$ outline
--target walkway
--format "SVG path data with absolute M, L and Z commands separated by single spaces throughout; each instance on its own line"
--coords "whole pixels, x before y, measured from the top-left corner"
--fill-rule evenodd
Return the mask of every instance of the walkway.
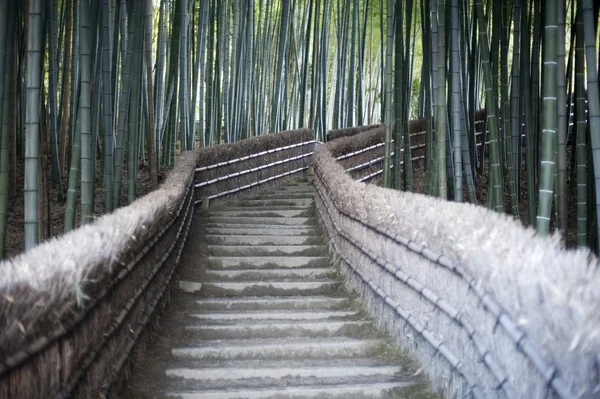
M 344 290 L 340 275 L 331 265 L 313 207 L 314 186 L 307 180 L 296 181 L 256 198 L 213 208 L 208 213 L 195 216 L 182 258 L 179 289 L 175 291 L 157 334 L 157 342 L 147 342 L 145 356 L 138 360 L 130 378 L 120 394 L 124 398 L 147 397 L 167 397 L 214 399 L 249 398 L 432 398 L 414 365 L 401 355 L 386 335 L 376 329 L 357 303 Z

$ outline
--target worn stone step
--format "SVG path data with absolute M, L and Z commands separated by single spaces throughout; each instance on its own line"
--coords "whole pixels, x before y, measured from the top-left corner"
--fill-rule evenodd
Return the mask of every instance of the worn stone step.
M 208 244 L 219 245 L 314 245 L 323 244 L 323 238 L 320 236 L 287 236 L 275 235 L 259 236 L 255 235 L 251 236 L 245 235 L 220 235 L 211 234 L 206 235 L 205 239 Z
M 327 252 L 327 247 L 323 245 L 286 245 L 282 246 L 276 245 L 208 245 L 208 252 L 209 256 L 246 256 L 250 257 L 263 256 L 324 256 Z
M 201 227 L 206 229 L 211 228 L 228 228 L 251 229 L 268 229 L 270 230 L 285 229 L 302 231 L 318 229 L 320 228 L 316 225 L 290 224 L 275 225 L 277 224 L 259 224 L 237 223 L 222 223 L 212 222 L 208 220 L 204 220 L 198 219 L 198 223 Z
M 184 270 L 173 302 L 180 306 L 163 329 L 173 336 L 161 337 L 159 347 L 140 365 L 144 375 L 123 397 L 169 397 L 213 399 L 255 399 L 378 398 L 383 399 L 434 398 L 415 372 L 416 368 L 389 346 L 388 341 L 344 290 L 338 270 L 331 265 L 327 245 L 315 213 L 314 198 L 317 194 L 311 178 L 267 191 L 253 199 L 217 202 L 193 220 L 192 243 L 188 244 Z
M 338 385 L 309 387 L 295 386 L 271 389 L 229 390 L 222 391 L 216 390 L 188 392 L 176 392 L 168 393 L 167 396 L 182 399 L 280 399 L 284 398 L 289 399 L 314 399 L 318 398 L 337 399 L 397 399 L 412 398 L 406 395 L 412 395 L 414 382 L 393 382 L 387 383 L 356 385 Z M 421 396 L 425 398 L 428 396 Z
M 265 379 L 317 378 L 356 378 L 374 376 L 382 376 L 391 377 L 398 376 L 402 371 L 401 367 L 395 366 L 354 366 L 322 367 L 297 367 L 283 368 L 279 367 L 257 368 L 199 368 L 195 369 L 189 368 L 171 368 L 166 371 L 167 376 L 175 377 L 184 379 L 201 380 L 243 380 L 260 378 Z
M 304 309 L 325 310 L 343 309 L 351 306 L 352 302 L 349 298 L 340 298 L 321 296 L 316 296 L 308 297 L 293 297 L 289 298 L 275 297 L 225 298 L 206 298 L 196 301 L 197 308 L 201 310 L 211 311 L 228 310 L 232 311 L 247 310 L 300 310 Z
M 281 210 L 273 209 L 258 210 L 252 209 L 232 210 L 226 209 L 228 210 L 213 210 L 208 213 L 209 218 L 210 217 L 261 217 L 291 218 L 302 217 L 306 218 L 314 216 L 314 212 L 308 209 L 285 209 Z
M 202 360 L 191 358 L 177 358 L 176 361 L 171 363 L 171 368 L 199 369 L 206 368 L 231 368 L 236 369 L 241 368 L 245 369 L 260 368 L 331 368 L 352 366 L 357 367 L 380 367 L 398 365 L 402 367 L 407 374 L 414 374 L 414 365 L 399 364 L 393 359 L 384 357 L 355 357 L 350 359 L 346 358 L 325 358 L 303 359 L 274 359 L 266 361 L 261 359 L 223 360 L 214 361 L 212 360 Z
M 360 317 L 359 311 L 349 310 L 322 311 L 308 310 L 305 311 L 256 311 L 234 312 L 211 312 L 193 313 L 191 316 L 201 321 L 214 324 L 235 322 L 236 323 L 259 323 L 267 321 L 301 322 L 306 321 L 320 321 L 327 320 L 331 321 L 348 320 L 352 320 Z
M 308 226 L 316 224 L 316 218 L 312 217 L 279 217 L 257 216 L 214 216 L 210 215 L 200 219 L 205 223 L 231 224 L 256 225 L 263 225 L 267 226 L 274 225 L 293 225 Z
M 305 388 L 327 384 L 360 384 L 392 382 L 402 380 L 402 369 L 397 365 L 377 366 L 355 366 L 348 364 L 339 366 L 325 367 L 311 367 L 307 366 L 291 367 L 242 367 L 236 368 L 232 367 L 220 368 L 215 367 L 199 368 L 171 368 L 166 370 L 166 376 L 182 382 L 178 385 L 196 389 L 212 389 L 226 387 L 231 388 L 281 388 L 292 385 L 297 385 L 300 381 Z
M 323 359 L 334 358 L 346 358 L 374 356 L 382 352 L 386 345 L 383 341 L 375 339 L 350 339 L 346 338 L 326 339 L 301 340 L 301 341 L 280 340 L 268 341 L 250 340 L 250 342 L 239 340 L 226 341 L 222 340 L 212 341 L 203 341 L 202 346 L 173 348 L 172 355 L 176 358 L 188 358 L 208 360 L 212 359 L 216 360 L 223 359 L 235 360 L 246 359 L 310 359 L 319 358 Z
M 301 322 L 295 321 L 290 322 L 274 321 L 259 323 L 239 323 L 223 325 L 208 325 L 206 324 L 187 326 L 186 330 L 190 332 L 199 339 L 211 340 L 214 339 L 235 339 L 268 338 L 321 337 L 364 337 L 375 332 L 371 321 L 359 320 L 335 321 L 325 320 L 323 321 L 305 321 Z
M 205 296 L 221 297 L 244 296 L 272 296 L 321 295 L 335 293 L 340 287 L 340 282 L 332 280 L 321 280 L 317 281 L 281 282 L 276 281 L 272 282 L 255 281 L 243 282 L 209 282 L 202 284 L 201 293 Z
M 251 227 L 206 227 L 204 232 L 209 235 L 236 235 L 259 236 L 320 236 L 320 232 L 317 228 L 305 227 L 298 227 L 292 228 L 284 226 L 279 226 L 275 227 L 271 226 L 266 228 L 258 228 L 250 226 Z
M 293 211 L 299 211 L 314 210 L 314 206 L 311 204 L 301 206 L 291 205 L 284 206 L 272 205 L 267 207 L 263 206 L 223 206 L 219 205 L 211 209 L 210 212 L 217 211 L 267 211 L 271 210 L 276 211 L 284 211 L 288 210 Z
M 294 206 L 309 207 L 314 203 L 313 198 L 289 198 L 285 199 L 249 199 L 237 201 L 233 201 L 229 203 L 231 206 L 238 207 L 274 207 Z
M 282 187 L 281 189 L 263 193 L 262 196 L 268 195 L 283 194 L 287 194 L 314 195 L 316 189 L 312 186 L 288 186 L 286 187 Z
M 325 279 L 332 279 L 337 277 L 337 271 L 332 268 L 299 268 L 295 269 L 252 269 L 230 270 L 215 270 L 207 269 L 204 273 L 204 281 L 271 281 L 275 280 L 280 281 L 295 281 Z
M 267 257 L 261 256 L 250 257 L 238 256 L 208 256 L 208 267 L 215 269 L 227 270 L 250 269 L 276 269 L 283 268 L 287 269 L 294 268 L 326 268 L 330 267 L 330 261 L 328 257 L 324 256 L 271 256 Z
M 286 184 L 279 187 L 278 186 L 278 190 L 308 190 L 313 189 L 314 191 L 314 184 L 310 183 L 306 184 Z
M 271 194 L 264 194 L 255 198 L 262 200 L 287 200 L 306 199 L 313 200 L 316 193 L 292 193 L 278 192 Z

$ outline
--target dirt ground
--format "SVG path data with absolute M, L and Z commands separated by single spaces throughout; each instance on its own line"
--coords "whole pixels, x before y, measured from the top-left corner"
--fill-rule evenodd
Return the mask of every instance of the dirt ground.
M 17 255 L 24 250 L 24 199 L 23 190 L 24 186 L 23 173 L 24 169 L 19 162 L 17 169 L 17 175 L 16 196 L 9 200 L 9 208 L 8 213 L 6 247 L 5 258 L 8 259 Z M 49 213 L 50 237 L 56 237 L 61 235 L 64 231 L 64 219 L 66 203 L 57 201 L 57 190 L 52 186 L 49 191 Z M 138 197 L 141 197 L 150 191 L 150 181 L 149 170 L 146 165 L 141 164 L 138 174 L 138 183 L 137 185 Z M 96 187 L 95 196 L 95 217 L 103 215 L 104 192 L 102 187 Z M 124 183 L 121 190 L 121 205 L 127 205 L 127 191 L 126 176 L 124 176 Z M 76 213 L 76 226 L 80 225 L 80 199 L 78 195 L 78 205 Z M 162 169 L 159 174 L 159 183 L 166 172 L 166 169 Z M 67 181 L 66 177 L 63 181 L 63 187 L 66 193 Z M 97 165 L 97 171 L 101 171 L 99 162 Z M 126 170 L 126 163 L 123 168 Z

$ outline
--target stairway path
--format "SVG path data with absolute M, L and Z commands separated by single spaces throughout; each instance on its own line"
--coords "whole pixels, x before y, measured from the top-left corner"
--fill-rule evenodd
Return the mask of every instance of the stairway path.
M 337 270 L 331 266 L 324 240 L 314 212 L 314 188 L 308 180 L 300 179 L 252 199 L 231 202 L 196 217 L 182 257 L 179 287 L 174 293 L 153 341 L 146 344 L 146 353 L 135 362 L 131 377 L 123 386 L 120 396 L 124 398 L 170 397 L 191 399 L 278 398 L 435 398 L 414 366 L 391 342 L 389 337 L 376 329 L 359 304 L 346 293 Z

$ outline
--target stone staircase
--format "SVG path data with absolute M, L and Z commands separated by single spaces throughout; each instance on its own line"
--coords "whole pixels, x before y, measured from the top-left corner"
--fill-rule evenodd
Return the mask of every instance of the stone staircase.
M 155 342 L 147 343 L 146 354 L 135 363 L 131 377 L 123 386 L 120 396 L 124 398 L 174 397 L 187 399 L 282 398 L 434 398 L 416 367 L 393 346 L 386 335 L 376 330 L 357 302 L 345 292 L 337 270 L 331 266 L 324 240 L 315 215 L 313 200 L 315 188 L 305 179 L 296 181 L 253 199 L 231 202 L 196 217 L 182 259 L 179 285 L 161 322 Z

